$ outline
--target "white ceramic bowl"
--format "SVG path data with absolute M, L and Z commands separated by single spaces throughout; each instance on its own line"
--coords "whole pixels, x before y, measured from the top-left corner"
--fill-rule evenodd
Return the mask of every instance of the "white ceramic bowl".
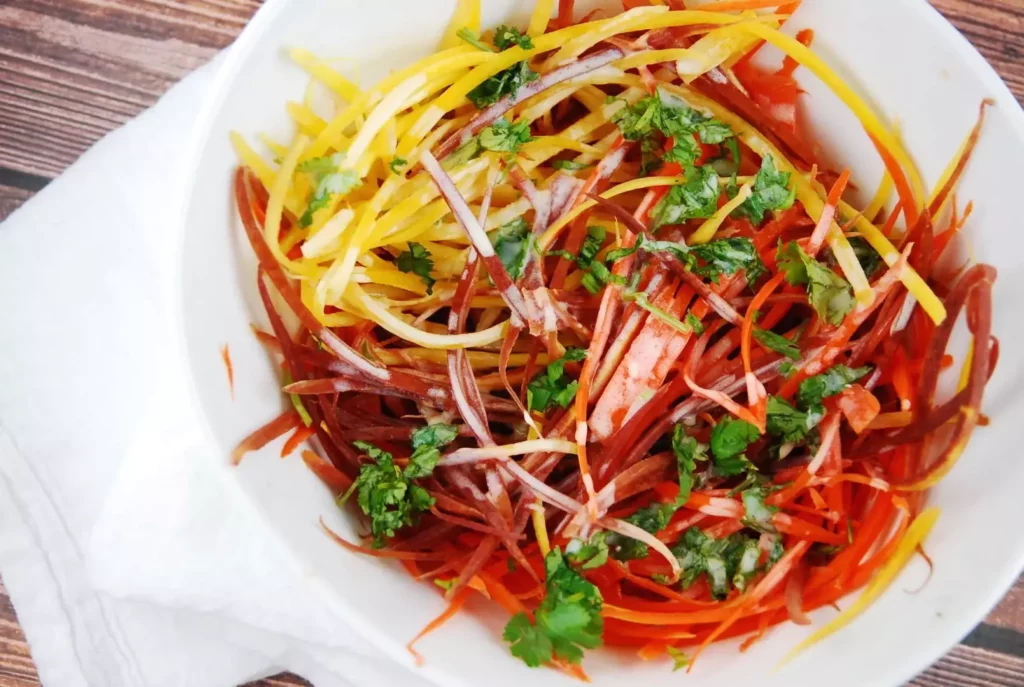
M 898 685 L 937 659 L 984 617 L 1024 567 L 1024 530 L 1020 529 L 1024 466 L 1018 450 L 1024 399 L 1021 359 L 1016 344 L 1024 339 L 1024 318 L 1015 312 L 1023 293 L 1020 166 L 1024 159 L 1024 117 L 1008 89 L 969 44 L 923 0 L 807 0 L 790 26 L 815 29 L 815 48 L 891 119 L 899 118 L 906 144 L 932 185 L 975 119 L 979 102 L 988 96 L 997 100 L 958 197 L 976 201 L 968 232 L 977 259 L 998 266 L 994 327 L 1003 344 L 1001 361 L 984 400 L 993 425 L 978 431 L 962 461 L 930 497 L 944 512 L 926 545 L 935 563 L 935 574 L 919 594 L 907 594 L 925 579 L 925 566 L 916 560 L 869 611 L 844 630 L 810 650 L 776 675 L 771 669 L 810 629 L 785 624 L 741 656 L 732 642 L 708 650 L 690 679 L 672 673 L 664 662 L 641 662 L 632 653 L 593 652 L 584 665 L 598 685 L 640 681 L 648 687 L 677 685 L 681 679 L 714 680 L 715 686 Z M 280 411 L 282 400 L 269 358 L 250 332 L 249 322 L 265 320 L 255 289 L 255 262 L 238 226 L 229 188 L 236 158 L 228 142 L 229 130 L 291 135 L 284 101 L 300 97 L 307 79 L 282 53 L 286 46 L 302 46 L 324 56 L 359 58 L 364 86 L 388 71 L 434 51 L 455 0 L 268 0 L 231 51 L 200 123 L 183 214 L 181 310 L 185 346 L 196 395 L 220 464 L 227 469 L 229 451 L 245 434 Z M 337 511 L 330 496 L 297 458 L 281 461 L 274 446 L 249 457 L 231 473 L 272 532 L 283 538 L 328 602 L 369 638 L 401 662 L 412 665 L 403 645 L 444 607 L 437 591 L 413 581 L 399 568 L 347 552 L 330 542 L 316 525 L 320 515 L 347 537 L 354 537 L 353 519 Z M 531 670 L 509 655 L 499 636 L 504 618 L 482 605 L 460 616 L 419 645 L 428 662 L 422 673 L 442 685 L 562 685 L 570 679 L 553 670 Z M 854 177 L 869 193 L 881 176 L 881 165 L 856 123 L 811 75 L 801 72 L 809 108 L 829 156 L 854 170 Z M 484 27 L 510 20 L 524 26 L 533 3 L 484 0 Z M 218 349 L 227 341 L 234 355 L 237 400 L 231 402 Z M 836 613 L 827 608 L 812 614 L 817 626 Z

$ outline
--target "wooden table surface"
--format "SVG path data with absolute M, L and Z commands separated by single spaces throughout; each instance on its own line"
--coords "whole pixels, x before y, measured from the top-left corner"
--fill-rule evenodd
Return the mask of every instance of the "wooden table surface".
M 230 43 L 258 7 L 261 0 L 0 0 L 0 220 L 47 184 L 98 139 L 152 104 L 176 81 Z M 1019 582 L 987 620 L 938 663 L 911 683 L 917 687 L 1024 686 L 1024 580 Z M 1004 78 L 1021 102 L 1024 97 L 1024 0 L 932 0 L 934 4 L 973 42 Z M 0 581 L 0 687 L 33 687 L 39 684 L 30 653 L 5 590 Z M 259 687 L 309 684 L 297 677 L 285 675 L 259 683 Z

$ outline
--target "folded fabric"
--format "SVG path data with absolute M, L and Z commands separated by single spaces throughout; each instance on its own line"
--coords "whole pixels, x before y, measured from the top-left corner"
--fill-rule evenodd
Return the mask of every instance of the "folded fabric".
M 182 386 L 183 371 L 171 351 L 166 311 L 174 285 L 177 204 L 183 153 L 217 65 L 211 63 L 183 81 L 149 111 L 107 137 L 0 226 L 0 558 L 0 571 L 27 637 L 43 684 L 48 687 L 191 686 L 225 687 L 290 668 L 320 686 L 418 684 L 422 680 L 388 660 L 318 602 L 294 562 L 265 531 L 234 485 L 217 475 Z

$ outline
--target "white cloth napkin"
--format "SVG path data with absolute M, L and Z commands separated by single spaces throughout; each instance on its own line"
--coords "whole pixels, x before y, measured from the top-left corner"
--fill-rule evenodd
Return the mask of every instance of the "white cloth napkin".
M 260 531 L 256 516 L 211 465 L 180 379 L 184 374 L 168 343 L 173 338 L 164 315 L 173 281 L 179 170 L 195 118 L 217 67 L 212 63 L 184 80 L 148 112 L 107 137 L 0 226 L 0 568 L 45 687 L 225 687 L 287 669 L 301 674 L 319 686 L 422 685 L 420 678 L 387 659 L 330 613 L 303 583 L 290 557 Z

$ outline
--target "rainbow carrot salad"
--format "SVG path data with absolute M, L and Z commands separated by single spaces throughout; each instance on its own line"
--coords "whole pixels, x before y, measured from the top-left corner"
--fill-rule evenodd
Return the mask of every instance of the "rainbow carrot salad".
M 477 594 L 508 612 L 503 638 L 515 658 L 583 678 L 583 654 L 607 644 L 689 668 L 710 642 L 742 636 L 744 650 L 780 622 L 811 623 L 807 613 L 863 588 L 863 594 L 797 650 L 841 628 L 878 596 L 915 554 L 938 517 L 926 495 L 953 467 L 979 424 L 984 390 L 999 357 L 991 318 L 994 268 L 958 258 L 955 240 L 971 213 L 954 195 L 981 130 L 987 102 L 935 188 L 928 190 L 896 131 L 812 50 L 813 33 L 781 30 L 800 2 L 723 0 L 688 10 L 683 0 L 624 0 L 622 13 L 575 13 L 572 0 L 539 0 L 528 25 L 481 28 L 479 0 L 461 0 L 438 52 L 364 89 L 325 60 L 297 48 L 290 54 L 312 79 L 306 100 L 286 104 L 296 126 L 291 141 L 260 140 L 263 152 L 232 136 L 241 161 L 232 186 L 241 220 L 259 263 L 258 286 L 270 325 L 256 333 L 280 366 L 288 410 L 241 442 L 234 460 L 288 433 L 284 456 L 295 449 L 367 534 L 351 542 L 320 524 L 348 552 L 391 559 L 448 601 L 447 610 L 412 641 L 441 626 Z M 798 71 L 827 85 L 859 120 L 887 170 L 870 204 L 845 201 L 865 190 L 848 171 L 825 163 L 801 116 Z M 753 59 L 765 45 L 785 55 L 780 67 Z M 971 340 L 954 358 L 951 337 L 958 321 Z M 313 107 L 313 86 L 331 95 L 331 113 Z

